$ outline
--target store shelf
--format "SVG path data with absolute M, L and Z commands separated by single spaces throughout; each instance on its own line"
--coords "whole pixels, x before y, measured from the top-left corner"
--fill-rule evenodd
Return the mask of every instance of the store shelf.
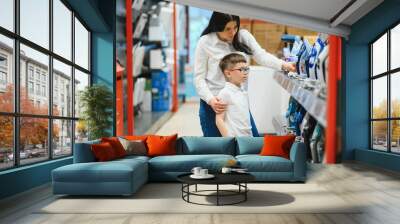
M 274 75 L 274 79 L 293 97 L 322 125 L 326 128 L 326 101 L 322 99 L 315 95 L 312 91 L 302 88 L 298 80 L 292 79 L 285 75 L 281 72 L 276 72 Z

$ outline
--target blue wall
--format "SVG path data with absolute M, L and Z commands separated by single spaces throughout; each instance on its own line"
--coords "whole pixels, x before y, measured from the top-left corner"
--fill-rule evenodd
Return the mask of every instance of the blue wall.
M 0 195 L 0 199 L 22 192 L 38 186 L 42 185 L 51 181 L 51 171 L 56 168 L 62 166 L 72 163 L 72 157 L 57 160 L 49 161 L 42 163 L 18 168 L 11 170 L 4 171 L 0 173 L 0 180 L 1 186 Z
M 92 39 L 91 37 L 92 49 L 91 53 L 92 59 L 92 79 L 93 83 L 101 83 L 105 84 L 114 90 L 114 42 L 115 31 L 113 27 L 115 23 L 115 0 L 90 0 L 86 1 L 76 0 L 66 0 L 79 15 L 88 26 L 92 32 Z M 62 166 L 72 163 L 72 157 L 21 167 L 14 169 L 0 172 L 0 199 L 22 192 L 47 183 L 51 180 L 51 171 L 56 168 Z M 114 127 L 110 127 L 111 132 Z M 113 124 L 115 120 L 113 115 Z
M 380 159 L 385 160 L 385 156 L 378 156 L 379 152 L 369 151 L 369 105 L 370 101 L 369 96 L 369 43 L 371 42 L 391 26 L 400 21 L 400 0 L 386 0 L 376 8 L 365 16 L 352 26 L 351 34 L 348 41 L 344 42 L 344 56 L 345 72 L 343 78 L 344 84 L 342 86 L 345 97 L 343 118 L 342 122 L 344 135 L 343 142 L 343 160 L 350 160 L 356 159 L 364 162 L 376 165 L 380 165 L 385 168 L 392 169 L 394 168 L 390 161 L 377 164 L 373 161 Z M 354 149 L 367 150 L 361 153 L 357 152 L 357 157 Z

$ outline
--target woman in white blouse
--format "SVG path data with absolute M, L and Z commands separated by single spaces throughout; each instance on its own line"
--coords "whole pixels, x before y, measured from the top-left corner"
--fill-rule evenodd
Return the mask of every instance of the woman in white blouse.
M 253 36 L 246 29 L 240 29 L 240 18 L 237 16 L 217 12 L 213 12 L 208 25 L 203 32 L 196 48 L 195 57 L 194 69 L 195 87 L 201 99 L 199 113 L 201 126 L 204 136 L 211 137 L 219 137 L 221 135 L 215 123 L 215 113 L 225 112 L 227 105 L 223 102 L 217 96 L 219 92 L 225 85 L 225 79 L 223 74 L 220 70 L 218 65 L 221 59 L 226 55 L 233 52 L 242 52 L 246 57 L 249 62 L 251 56 L 258 64 L 278 70 L 296 71 L 295 65 L 286 62 L 265 51 L 257 42 Z M 251 120 L 253 136 L 259 136 L 252 115 Z

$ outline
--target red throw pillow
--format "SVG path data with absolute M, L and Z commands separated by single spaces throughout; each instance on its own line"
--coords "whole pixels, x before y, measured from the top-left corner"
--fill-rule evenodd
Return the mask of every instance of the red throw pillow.
M 109 161 L 117 158 L 117 155 L 116 157 L 115 152 L 111 144 L 107 142 L 103 142 L 98 144 L 93 144 L 91 145 L 91 149 L 97 161 L 101 161 L 99 162 L 105 161 Z
M 281 136 L 265 135 L 264 138 L 264 144 L 262 149 L 260 153 L 260 155 L 265 156 L 278 156 L 283 157 L 289 159 L 290 149 L 292 145 L 295 140 L 296 136 L 292 135 L 285 136 Z
M 104 137 L 100 140 L 103 142 L 107 142 L 110 143 L 114 151 L 117 158 L 125 157 L 126 155 L 126 150 L 125 150 L 117 137 Z
M 148 136 L 146 141 L 148 148 L 148 156 L 155 157 L 153 156 L 170 155 L 175 155 L 176 153 L 176 146 L 177 134 L 169 136 L 160 136 L 152 135 Z
M 148 137 L 148 135 L 145 135 L 141 136 L 123 136 L 124 139 L 132 141 L 140 140 L 145 142 Z

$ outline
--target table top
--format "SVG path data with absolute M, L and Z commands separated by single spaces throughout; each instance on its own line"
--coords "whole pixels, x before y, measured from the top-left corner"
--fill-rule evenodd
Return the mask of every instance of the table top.
M 193 173 L 188 173 L 186 174 L 178 175 L 177 180 L 183 183 L 190 184 L 227 184 L 246 183 L 251 182 L 255 180 L 254 176 L 248 173 L 225 173 L 227 174 L 219 173 L 211 173 L 216 177 L 209 179 L 194 179 L 189 176 Z

